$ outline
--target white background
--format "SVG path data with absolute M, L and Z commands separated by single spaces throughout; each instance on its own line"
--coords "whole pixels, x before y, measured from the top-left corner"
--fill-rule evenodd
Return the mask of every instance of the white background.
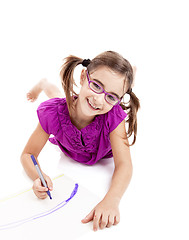
M 43 96 L 34 104 L 27 103 L 25 96 L 27 91 L 42 77 L 46 77 L 54 83 L 60 86 L 59 71 L 63 58 L 70 54 L 85 58 L 92 58 L 106 50 L 113 50 L 119 52 L 133 64 L 137 66 L 136 84 L 133 90 L 140 100 L 141 108 L 138 114 L 138 134 L 137 143 L 131 149 L 134 171 L 131 183 L 121 202 L 121 222 L 118 226 L 95 233 L 90 231 L 88 235 L 83 236 L 82 239 L 103 239 L 107 237 L 115 237 L 119 239 L 189 239 L 189 234 L 187 230 L 189 220 L 188 193 L 189 174 L 188 139 L 188 82 L 189 78 L 188 69 L 189 42 L 188 27 L 189 18 L 187 1 L 135 1 L 98 1 L 47 1 L 12 1 L 0 1 L 0 87 L 0 116 L 1 138 L 0 197 L 17 191 L 25 187 L 30 187 L 31 183 L 24 174 L 19 161 L 19 157 L 28 138 L 37 124 L 36 109 L 45 96 Z M 53 159 L 42 159 L 42 165 L 53 178 L 58 172 L 65 172 L 69 176 L 79 181 L 88 188 L 92 188 L 94 193 L 103 196 L 107 189 L 113 169 L 113 161 L 105 161 L 93 167 L 80 165 L 68 159 L 63 160 L 55 148 L 48 144 L 45 148 Z

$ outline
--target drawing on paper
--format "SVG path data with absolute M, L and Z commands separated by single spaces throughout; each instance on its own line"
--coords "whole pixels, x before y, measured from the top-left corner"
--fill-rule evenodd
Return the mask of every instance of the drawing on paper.
M 69 198 L 63 201 L 53 208 L 47 211 L 43 212 L 39 214 L 37 214 L 28 218 L 22 219 L 18 221 L 16 221 L 2 225 L 0 225 L 0 230 L 4 230 L 14 228 L 26 223 L 29 222 L 45 217 L 57 211 L 63 207 L 74 197 L 78 190 L 78 184 L 76 183 L 74 188 Z

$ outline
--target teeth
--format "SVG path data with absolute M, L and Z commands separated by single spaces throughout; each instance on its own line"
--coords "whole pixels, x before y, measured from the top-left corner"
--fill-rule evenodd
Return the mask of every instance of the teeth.
M 95 106 L 94 106 L 89 100 L 89 104 L 95 109 L 99 109 Z

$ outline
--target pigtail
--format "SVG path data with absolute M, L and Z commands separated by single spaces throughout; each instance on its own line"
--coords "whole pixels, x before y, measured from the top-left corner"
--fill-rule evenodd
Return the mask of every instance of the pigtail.
M 121 102 L 120 104 L 123 110 L 126 110 L 128 116 L 126 120 L 128 124 L 127 137 L 134 135 L 132 144 L 129 146 L 134 145 L 136 140 L 137 130 L 137 112 L 140 106 L 139 100 L 133 92 L 132 93 L 131 87 L 133 83 L 133 76 L 134 74 L 133 69 L 130 63 L 118 53 L 111 51 L 107 51 L 95 57 L 91 62 L 89 59 L 82 59 L 75 56 L 71 55 L 64 59 L 64 63 L 61 68 L 60 72 L 62 85 L 64 90 L 69 112 L 73 105 L 73 97 L 78 95 L 73 91 L 73 86 L 77 84 L 74 82 L 73 76 L 74 70 L 77 65 L 81 64 L 88 69 L 89 72 L 93 71 L 101 66 L 106 66 L 116 72 L 126 77 L 126 82 L 128 85 L 129 92 L 127 92 L 130 96 L 130 101 L 127 103 Z
M 73 76 L 73 75 L 75 67 L 83 62 L 83 59 L 77 57 L 72 55 L 70 55 L 64 59 L 64 64 L 62 65 L 60 73 L 62 86 L 63 86 L 64 92 L 65 93 L 68 107 L 69 111 L 72 106 L 73 100 L 73 96 L 77 96 L 73 89 L 73 86 L 77 84 L 75 82 Z
M 140 103 L 139 100 L 133 92 L 132 91 L 128 94 L 130 94 L 130 100 L 128 104 L 129 105 L 127 105 L 123 103 L 120 104 L 123 110 L 126 110 L 127 114 L 127 118 L 126 123 L 128 123 L 127 137 L 129 138 L 133 134 L 134 134 L 133 139 L 133 141 L 130 146 L 134 145 L 135 141 L 136 141 L 137 129 L 137 112 L 140 107 Z

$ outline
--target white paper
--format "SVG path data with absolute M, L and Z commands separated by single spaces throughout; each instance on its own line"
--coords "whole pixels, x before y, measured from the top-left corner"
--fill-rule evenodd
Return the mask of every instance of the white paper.
M 54 189 L 52 192 L 52 201 L 49 197 L 44 200 L 39 199 L 36 197 L 31 189 L 25 191 L 8 198 L 0 201 L 0 239 L 6 240 L 15 238 L 18 239 L 25 239 L 29 240 L 38 239 L 63 239 L 76 239 L 88 231 L 92 231 L 92 224 L 82 224 L 81 221 L 92 209 L 98 202 L 98 198 L 88 190 L 84 188 L 78 183 L 63 175 L 53 180 Z M 78 190 L 70 200 L 66 202 L 70 197 L 74 190 Z

